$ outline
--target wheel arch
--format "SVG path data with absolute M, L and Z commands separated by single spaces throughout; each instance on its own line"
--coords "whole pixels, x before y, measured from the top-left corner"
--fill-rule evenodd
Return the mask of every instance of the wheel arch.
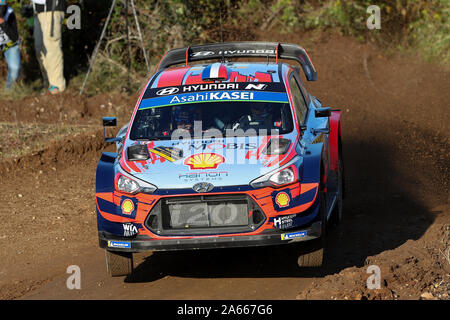
M 115 171 L 114 167 L 115 161 L 117 157 L 117 153 L 103 152 L 97 166 L 96 177 L 96 193 L 113 192 L 114 190 L 114 181 Z

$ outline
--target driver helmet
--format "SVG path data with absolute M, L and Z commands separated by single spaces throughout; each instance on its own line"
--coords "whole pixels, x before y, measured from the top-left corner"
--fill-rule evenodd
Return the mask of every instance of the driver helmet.
M 193 115 L 189 107 L 176 107 L 174 113 L 174 121 L 177 125 L 180 124 L 192 124 L 193 120 Z
M 272 114 L 272 106 L 266 103 L 255 103 L 251 105 L 251 116 L 254 117 L 258 118 L 261 117 L 266 117 Z

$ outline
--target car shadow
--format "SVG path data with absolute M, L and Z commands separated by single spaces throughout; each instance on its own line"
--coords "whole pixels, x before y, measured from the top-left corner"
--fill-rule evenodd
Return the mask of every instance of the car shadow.
M 355 266 L 360 267 L 364 265 L 366 258 L 387 250 L 396 248 L 410 239 L 419 239 L 433 222 L 433 214 L 427 210 L 418 196 L 411 191 L 412 176 L 403 176 L 396 168 L 396 164 L 402 156 L 395 143 L 387 140 L 352 137 L 344 145 L 346 196 L 344 200 L 344 220 L 328 233 L 326 259 L 324 267 L 316 269 L 300 269 L 296 263 L 301 248 L 292 245 L 246 248 L 215 249 L 209 250 L 161 252 L 154 252 L 135 268 L 134 272 L 124 280 L 128 282 L 151 282 L 167 276 L 202 278 L 258 278 L 281 277 L 319 277 L 340 272 L 344 268 Z

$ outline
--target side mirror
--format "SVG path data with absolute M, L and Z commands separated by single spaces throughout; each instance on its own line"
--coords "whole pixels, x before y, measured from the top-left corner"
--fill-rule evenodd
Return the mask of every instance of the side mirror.
M 113 127 L 117 126 L 117 121 L 116 117 L 103 117 L 102 119 L 104 130 L 104 137 L 106 142 L 109 143 L 120 141 L 122 139 L 116 137 L 108 138 L 106 135 L 106 127 Z
M 319 108 L 315 109 L 315 116 L 316 118 L 325 117 L 330 117 L 331 115 L 331 108 L 329 107 L 325 107 L 323 108 Z
M 110 126 L 114 126 L 113 127 L 117 126 L 117 118 L 115 117 L 104 117 L 102 118 L 103 124 L 104 127 Z

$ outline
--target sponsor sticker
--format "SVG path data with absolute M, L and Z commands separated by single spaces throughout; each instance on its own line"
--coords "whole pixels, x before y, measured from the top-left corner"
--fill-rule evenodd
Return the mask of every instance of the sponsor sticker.
M 138 230 L 136 226 L 132 223 L 124 223 L 123 226 L 123 235 L 124 237 L 128 237 L 135 236 L 137 233 L 138 235 Z
M 149 152 L 153 153 L 171 162 L 175 162 L 183 157 L 183 151 L 180 149 L 171 147 L 167 147 L 159 146 L 161 147 L 157 147 L 150 149 L 149 148 Z
M 180 104 L 192 102 L 212 101 L 231 100 L 245 101 L 246 100 L 254 100 L 254 92 L 234 91 L 227 91 L 221 92 L 217 91 L 215 92 L 210 92 L 191 94 L 184 94 L 173 96 L 169 103 L 170 104 Z
M 231 101 L 247 101 L 260 102 L 283 103 L 288 103 L 287 93 L 282 92 L 252 91 L 209 91 L 205 92 L 196 92 L 171 95 L 165 95 L 143 99 L 139 107 L 139 111 L 144 109 L 161 107 L 173 105 L 180 105 L 192 103 L 212 102 Z
M 169 88 L 164 88 L 157 91 L 156 94 L 156 95 L 160 96 L 165 95 L 169 95 L 174 94 L 179 92 L 179 88 L 175 87 L 167 87 Z
M 307 232 L 305 231 L 299 231 L 301 232 L 287 233 L 281 234 L 281 240 L 288 240 L 301 237 L 305 237 L 307 234 Z
M 113 241 L 108 240 L 108 247 L 121 248 L 131 248 L 131 242 Z
M 123 201 L 121 206 L 122 210 L 122 213 L 126 215 L 129 215 L 133 212 L 134 208 L 134 204 L 132 200 L 128 199 L 127 199 Z
M 294 220 L 293 220 L 296 216 L 296 214 L 291 215 L 278 217 L 277 217 L 273 219 L 274 227 L 281 229 L 284 229 L 292 227 L 293 225 Z
M 194 57 L 200 56 L 223 55 L 231 55 L 229 56 L 238 55 L 243 55 L 241 54 L 250 55 L 258 55 L 262 54 L 267 55 L 271 55 L 275 54 L 275 50 L 273 49 L 237 49 L 233 50 L 229 50 L 209 51 L 201 51 L 195 52 L 191 55 Z
M 285 92 L 284 86 L 280 83 L 268 82 L 264 83 L 242 82 L 243 83 L 235 82 L 231 82 L 227 83 L 219 83 L 197 84 L 178 86 L 167 87 L 161 88 L 148 88 L 144 96 L 144 99 L 152 97 L 157 97 L 173 95 L 177 94 L 198 92 L 205 91 L 232 91 L 247 90 L 262 91 Z M 201 68 L 197 70 L 205 70 Z
M 290 199 L 289 195 L 285 192 L 282 192 L 278 193 L 275 199 L 276 204 L 281 208 L 289 206 L 290 200 Z
M 233 142 L 225 143 L 222 139 L 218 139 L 213 141 L 206 141 L 202 140 L 203 141 L 176 142 L 171 144 L 180 148 L 188 148 L 200 151 L 201 150 L 211 151 L 227 149 L 238 150 L 254 150 L 258 148 L 258 143 L 254 143 L 250 142 L 249 143 L 237 142 Z M 151 148 L 150 152 L 153 152 Z M 166 147 L 169 148 L 171 147 Z
M 225 158 L 223 156 L 213 153 L 203 153 L 199 154 L 195 154 L 187 158 L 183 163 L 189 166 L 191 170 L 198 169 L 215 169 L 217 168 L 219 164 L 221 164 L 225 162 Z
M 277 211 L 282 211 L 286 210 L 295 206 L 296 202 L 295 198 L 293 198 L 291 192 L 289 188 L 285 188 L 285 189 L 273 191 L 271 194 L 274 208 Z
M 184 182 L 194 182 L 213 181 L 217 181 L 229 176 L 229 174 L 227 171 L 223 171 L 217 172 L 213 171 L 213 172 L 198 172 L 179 173 L 178 175 L 178 179 L 182 180 Z

